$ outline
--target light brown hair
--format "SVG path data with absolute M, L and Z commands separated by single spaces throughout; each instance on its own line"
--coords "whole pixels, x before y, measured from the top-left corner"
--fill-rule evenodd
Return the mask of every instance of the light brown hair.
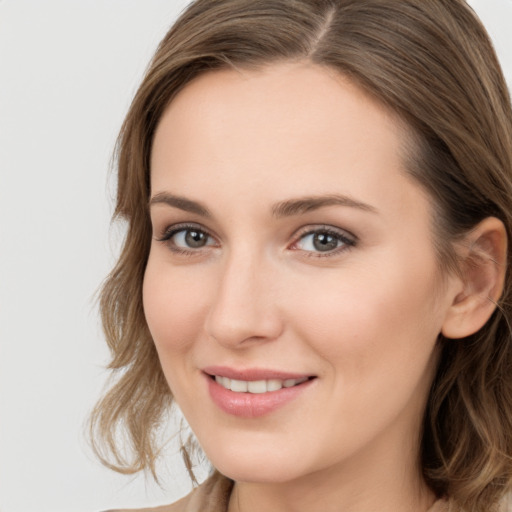
M 180 90 L 200 74 L 222 68 L 253 68 L 285 60 L 305 60 L 335 69 L 353 81 L 408 123 L 416 141 L 414 153 L 408 164 L 410 174 L 429 192 L 435 206 L 434 227 L 440 264 L 446 272 L 458 270 L 453 243 L 487 216 L 499 217 L 512 241 L 512 116 L 509 93 L 492 46 L 483 26 L 463 0 L 197 0 L 183 13 L 160 44 L 127 115 L 117 143 L 118 189 L 115 216 L 127 222 L 127 234 L 120 258 L 103 286 L 100 305 L 104 329 L 113 357 L 109 367 L 114 371 L 115 382 L 93 412 L 91 428 L 96 437 L 95 447 L 103 461 L 119 471 L 132 472 L 148 468 L 155 474 L 159 427 L 172 402 L 144 316 L 142 301 L 142 283 L 150 246 L 151 230 L 148 207 L 152 137 L 164 110 Z M 476 512 L 487 512 L 509 488 L 512 481 L 512 403 L 511 274 L 507 271 L 504 292 L 491 319 L 479 332 L 462 340 L 439 339 L 441 358 L 429 396 L 421 442 L 421 462 L 426 482 L 438 496 L 449 496 L 457 506 Z M 118 433 L 125 432 L 124 447 L 134 458 L 126 457 L 118 446 Z

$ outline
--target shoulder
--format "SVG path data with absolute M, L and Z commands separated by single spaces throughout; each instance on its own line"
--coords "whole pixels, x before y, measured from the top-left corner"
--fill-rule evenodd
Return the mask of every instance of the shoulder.
M 459 507 L 456 507 L 453 502 L 442 499 L 435 502 L 433 506 L 426 512 L 462 512 Z M 512 494 L 507 494 L 503 499 L 498 506 L 498 508 L 494 507 L 493 510 L 496 512 L 512 512 Z
M 437 501 L 434 504 L 427 512 L 446 512 L 450 511 L 449 504 L 446 500 L 442 499 Z
M 151 508 L 137 509 L 121 509 L 106 511 L 104 512 L 226 512 L 231 492 L 233 486 L 233 482 L 216 471 L 212 476 L 186 496 L 173 504 Z
M 503 500 L 501 505 L 500 512 L 512 512 L 512 492 L 511 492 L 507 494 Z

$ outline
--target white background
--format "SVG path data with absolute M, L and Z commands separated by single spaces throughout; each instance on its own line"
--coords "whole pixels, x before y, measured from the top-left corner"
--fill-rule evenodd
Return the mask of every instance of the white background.
M 102 467 L 89 452 L 84 434 L 85 418 L 105 383 L 107 355 L 94 303 L 95 292 L 114 261 L 117 230 L 109 228 L 113 192 L 108 177 L 109 162 L 117 131 L 153 50 L 188 0 L 0 0 L 0 512 L 94 512 L 115 507 L 132 507 L 170 502 L 191 488 L 179 457 L 171 458 L 163 490 L 143 478 L 120 476 Z M 508 80 L 512 85 L 512 0 L 474 0 L 470 2 L 477 10 L 493 37 Z

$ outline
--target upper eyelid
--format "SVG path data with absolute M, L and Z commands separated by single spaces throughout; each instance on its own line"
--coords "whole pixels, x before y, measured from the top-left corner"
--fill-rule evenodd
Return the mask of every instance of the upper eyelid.
M 216 239 L 218 238 L 209 230 L 202 225 L 198 223 L 186 223 L 179 223 L 166 226 L 160 233 L 156 238 L 157 241 L 165 241 L 177 233 L 181 231 L 191 230 L 196 229 L 196 230 L 204 233 L 210 237 Z
M 318 225 L 313 225 L 305 226 L 296 231 L 295 238 L 299 238 L 310 234 L 323 231 L 333 233 L 357 242 L 359 238 L 351 232 L 345 229 L 338 227 L 326 224 L 320 224 Z

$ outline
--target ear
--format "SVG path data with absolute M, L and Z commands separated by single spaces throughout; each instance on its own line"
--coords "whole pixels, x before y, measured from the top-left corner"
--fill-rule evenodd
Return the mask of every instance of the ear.
M 504 285 L 507 260 L 507 236 L 505 227 L 499 219 L 492 217 L 488 217 L 479 223 L 467 236 L 461 244 L 462 251 L 458 251 L 461 262 L 461 281 L 459 289 L 447 312 L 441 331 L 446 338 L 462 338 L 473 334 L 485 325 L 496 308 L 496 304 L 502 294 Z

